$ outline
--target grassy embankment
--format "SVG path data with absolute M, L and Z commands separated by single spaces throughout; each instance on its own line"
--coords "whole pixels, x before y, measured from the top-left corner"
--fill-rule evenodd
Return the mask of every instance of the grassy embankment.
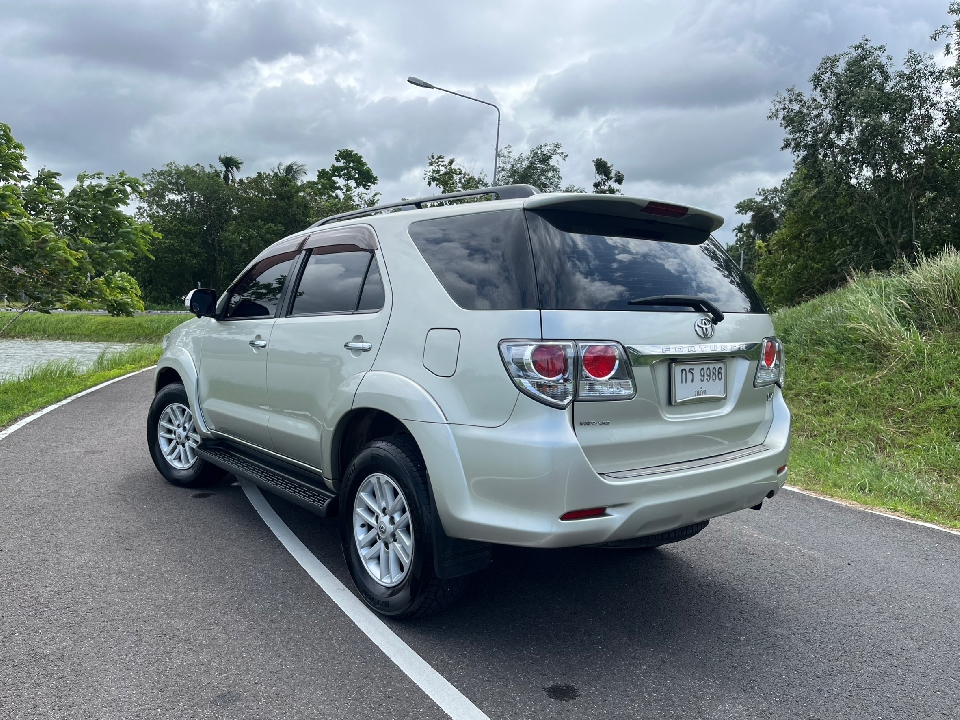
M 154 364 L 160 354 L 159 340 L 170 330 L 191 317 L 187 315 L 144 315 L 126 318 L 119 318 L 101 315 L 28 313 L 16 321 L 3 336 L 9 338 L 137 343 L 128 349 L 102 354 L 93 365 L 85 369 L 70 361 L 58 360 L 34 366 L 17 378 L 0 381 L 0 427 L 10 424 L 21 417 L 102 382 Z M 1 322 L 5 314 L 0 314 Z
M 858 277 L 845 288 L 775 314 L 774 321 L 787 352 L 786 398 L 795 416 L 790 482 L 800 487 L 952 527 L 960 527 L 960 283 L 960 254 L 951 251 L 896 273 Z
M 163 336 L 175 327 L 193 317 L 188 314 L 137 315 L 130 317 L 114 317 L 102 314 L 62 313 L 43 314 L 30 312 L 25 314 L 16 320 L 1 337 L 42 340 L 62 340 L 102 342 L 158 343 Z M 0 312 L 0 323 L 4 324 L 12 315 Z

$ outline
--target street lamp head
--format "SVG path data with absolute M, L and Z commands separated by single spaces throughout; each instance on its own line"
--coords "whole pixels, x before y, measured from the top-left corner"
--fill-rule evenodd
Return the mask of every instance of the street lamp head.
M 408 79 L 408 83 L 420 87 L 428 89 L 435 89 L 435 86 L 423 80 L 416 77 L 410 76 Z

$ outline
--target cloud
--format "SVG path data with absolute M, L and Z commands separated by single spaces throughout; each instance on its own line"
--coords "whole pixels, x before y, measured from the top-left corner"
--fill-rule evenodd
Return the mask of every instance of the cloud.
M 790 158 L 780 151 L 780 129 L 765 118 L 773 95 L 791 85 L 803 86 L 823 54 L 839 52 L 865 35 L 887 44 L 896 58 L 909 47 L 931 52 L 930 32 L 946 19 L 946 5 L 918 0 L 888 0 L 881 5 L 865 0 L 683 0 L 668 4 L 645 0 L 556 0 L 548 5 L 531 0 L 466 5 L 430 0 L 417 3 L 273 0 L 155 2 L 146 0 L 0 0 L 0 117 L 26 145 L 32 168 L 44 164 L 72 176 L 81 169 L 140 173 L 169 161 L 208 163 L 224 152 L 243 157 L 245 173 L 298 159 L 315 172 L 342 146 L 360 150 L 379 176 L 385 201 L 427 191 L 421 173 L 431 151 L 453 156 L 490 174 L 496 113 L 480 104 L 406 85 L 407 75 L 418 75 L 441 86 L 501 103 L 503 111 L 502 143 L 521 150 L 539 142 L 560 141 L 571 155 L 563 167 L 565 182 L 590 187 L 593 157 L 604 157 L 626 173 L 628 192 L 703 206 L 728 216 L 727 228 L 735 224 L 732 205 L 761 186 L 775 183 L 789 170 Z
M 314 5 L 287 0 L 241 0 L 229 3 L 201 2 L 174 3 L 145 0 L 33 0 L 20 6 L 5 20 L 18 26 L 17 36 L 4 50 L 21 56 L 54 57 L 80 65 L 93 64 L 135 71 L 143 70 L 164 75 L 181 75 L 201 80 L 219 76 L 225 71 L 251 61 L 270 62 L 288 55 L 307 55 L 317 46 L 345 49 L 351 44 L 351 32 L 345 25 L 327 21 Z

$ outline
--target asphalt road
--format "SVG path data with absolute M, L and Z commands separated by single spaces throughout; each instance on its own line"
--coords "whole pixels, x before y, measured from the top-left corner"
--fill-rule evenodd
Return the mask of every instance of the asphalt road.
M 391 626 L 410 646 L 491 718 L 960 718 L 960 537 L 784 492 L 758 512 L 746 511 L 717 520 L 691 541 L 650 552 L 498 548 L 493 566 L 476 577 L 465 601 L 437 618 Z M 355 627 L 280 545 L 236 484 L 202 492 L 172 488 L 154 470 L 145 446 L 145 413 L 151 396 L 148 372 L 90 394 L 50 413 L 0 441 L 0 709 L 6 718 L 441 718 L 441 710 Z M 349 586 L 334 524 L 271 497 L 277 512 L 326 566 Z

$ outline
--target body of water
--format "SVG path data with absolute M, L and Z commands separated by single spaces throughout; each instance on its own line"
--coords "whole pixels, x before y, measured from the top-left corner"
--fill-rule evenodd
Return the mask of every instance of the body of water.
M 103 351 L 126 350 L 130 345 L 122 343 L 89 342 L 44 340 L 0 339 L 0 379 L 5 379 L 19 375 L 29 366 L 59 359 L 75 360 L 82 367 L 89 367 Z

